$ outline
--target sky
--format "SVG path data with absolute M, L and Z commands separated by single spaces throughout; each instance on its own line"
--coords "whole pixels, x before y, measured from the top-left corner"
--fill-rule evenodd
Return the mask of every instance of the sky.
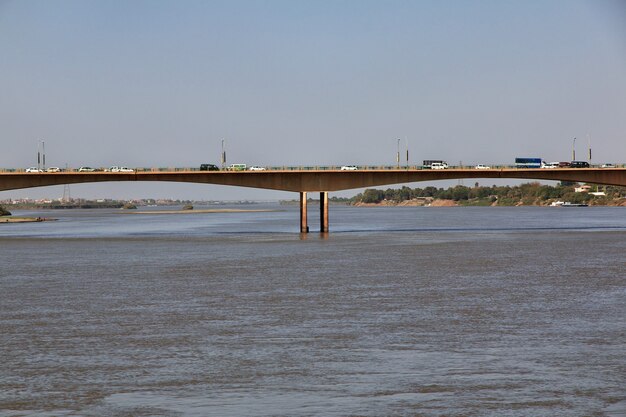
M 591 142 L 594 163 L 626 163 L 626 2 L 621 0 L 433 1 L 268 0 L 242 1 L 0 0 L 0 168 L 23 168 L 36 165 L 38 144 L 44 140 L 48 166 L 198 167 L 202 162 L 219 164 L 222 140 L 226 146 L 227 162 L 269 166 L 362 165 L 395 165 L 398 139 L 403 152 L 408 145 L 411 165 L 426 159 L 443 159 L 452 164 L 511 164 L 516 156 L 538 156 L 550 161 L 570 160 L 574 141 L 578 155 L 585 155 Z M 98 198 L 265 199 L 294 198 L 294 193 L 208 185 L 165 183 L 107 183 L 71 185 L 73 197 Z M 59 186 L 0 192 L 0 199 L 28 197 L 62 197 L 63 187 Z M 436 183 L 416 183 L 411 186 L 442 185 Z

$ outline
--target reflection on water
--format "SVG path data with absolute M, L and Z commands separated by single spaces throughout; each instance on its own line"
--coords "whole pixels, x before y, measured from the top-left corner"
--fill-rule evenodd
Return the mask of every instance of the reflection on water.
M 273 212 L 145 216 L 121 215 L 115 211 L 54 212 L 57 222 L 14 225 L 0 228 L 0 334 L 0 416 L 175 416 L 310 415 L 541 416 L 624 415 L 626 325 L 626 218 L 623 209 L 481 208 L 364 208 L 331 207 L 331 233 L 323 237 L 314 232 L 300 239 L 296 207 Z

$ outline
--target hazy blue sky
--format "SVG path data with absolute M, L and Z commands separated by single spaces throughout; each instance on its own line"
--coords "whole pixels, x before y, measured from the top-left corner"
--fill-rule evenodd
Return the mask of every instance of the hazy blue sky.
M 626 162 L 626 2 L 620 0 L 466 1 L 62 1 L 0 1 L 0 167 L 25 167 L 35 165 L 38 140 L 45 140 L 48 165 L 198 166 L 201 162 L 219 163 L 221 139 L 226 138 L 229 163 L 272 165 L 395 164 L 397 138 L 408 141 L 412 164 L 424 159 L 445 159 L 453 163 L 511 163 L 515 156 L 538 156 L 548 160 L 570 160 L 573 137 L 577 137 L 577 154 L 585 155 L 589 134 L 596 162 Z M 292 194 L 204 185 L 114 183 L 72 186 L 73 195 L 89 197 L 281 198 Z M 62 187 L 0 193 L 0 198 L 39 195 L 60 197 Z

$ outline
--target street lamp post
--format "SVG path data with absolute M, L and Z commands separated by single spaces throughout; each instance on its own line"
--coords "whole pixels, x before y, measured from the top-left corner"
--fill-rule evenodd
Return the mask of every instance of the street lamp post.
M 45 142 L 41 139 L 38 143 L 37 160 L 37 169 L 40 170 L 42 169 L 45 170 L 45 164 L 46 166 L 45 159 Z M 43 167 L 42 164 L 42 156 L 43 158 Z
M 397 161 L 397 169 L 401 168 L 400 167 L 400 139 L 397 139 L 397 153 L 396 157 Z
M 409 155 L 408 140 L 409 139 L 405 138 L 406 144 L 406 167 L 408 170 L 409 166 Z
M 225 142 L 225 141 L 223 138 L 221 141 L 222 148 L 221 157 L 221 165 L 222 169 L 224 168 L 226 161 Z
M 573 139 L 572 157 L 572 161 L 575 161 L 576 159 L 576 155 L 575 148 L 576 138 Z

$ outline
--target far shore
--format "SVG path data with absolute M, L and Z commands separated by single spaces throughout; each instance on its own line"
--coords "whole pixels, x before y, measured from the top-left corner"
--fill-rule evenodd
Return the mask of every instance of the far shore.
M 276 212 L 282 210 L 272 209 L 200 209 L 198 210 L 194 209 L 190 210 L 146 210 L 138 211 L 134 209 L 126 209 L 121 211 L 121 213 L 126 214 L 185 214 L 218 213 L 237 213 L 260 212 Z
M 398 202 L 390 200 L 384 200 L 378 203 L 368 203 L 358 202 L 353 204 L 354 207 L 431 207 L 468 207 L 473 205 L 471 204 L 460 204 L 457 201 L 446 199 L 418 198 L 411 200 L 406 200 Z M 501 207 L 505 206 L 510 207 L 533 206 L 540 207 L 548 207 L 552 201 L 556 201 L 556 200 L 546 200 L 543 204 L 525 204 L 521 201 L 513 205 L 498 205 L 497 201 L 487 204 L 479 205 L 482 207 Z M 606 207 L 626 207 L 626 199 L 622 198 L 610 201 L 606 204 L 593 204 L 593 201 L 589 205 L 591 206 Z

